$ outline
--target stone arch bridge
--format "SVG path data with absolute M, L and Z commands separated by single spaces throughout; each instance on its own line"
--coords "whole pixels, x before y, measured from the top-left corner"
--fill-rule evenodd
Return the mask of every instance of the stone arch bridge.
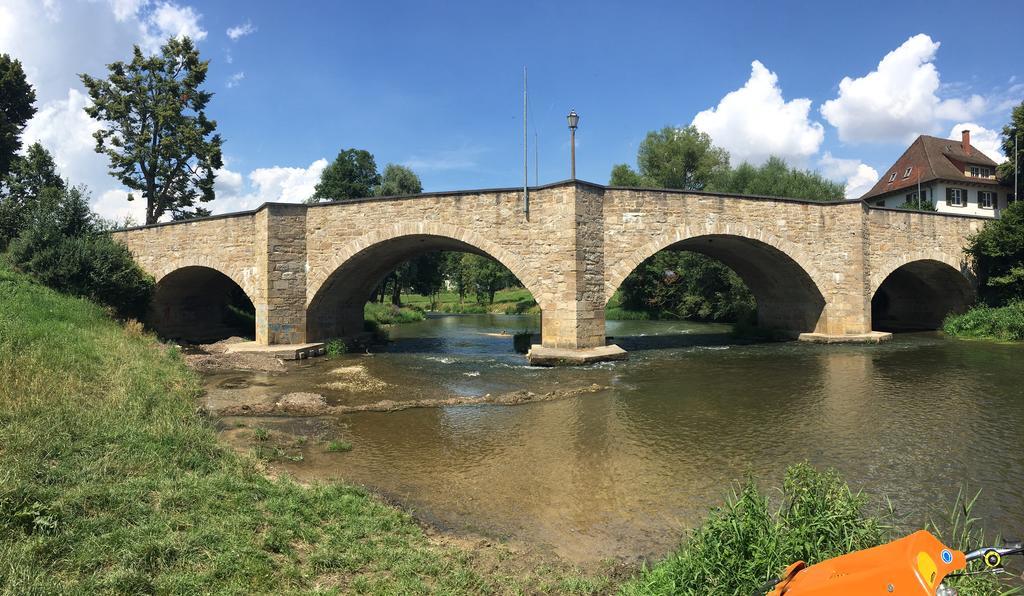
M 158 283 L 150 323 L 171 338 L 213 326 L 218 304 L 231 292 L 243 292 L 255 306 L 257 344 L 296 344 L 362 332 L 363 307 L 374 287 L 401 262 L 428 250 L 461 250 L 490 256 L 508 267 L 534 296 L 542 310 L 542 347 L 582 354 L 606 346 L 604 306 L 628 274 L 643 261 L 662 249 L 690 250 L 712 256 L 736 271 L 756 297 L 759 323 L 805 339 L 823 341 L 878 341 L 880 328 L 936 328 L 946 313 L 965 310 L 974 299 L 973 276 L 961 250 L 968 237 L 982 227 L 984 219 L 870 207 L 859 201 L 826 202 L 681 191 L 604 187 L 579 180 L 531 188 L 527 212 L 522 189 L 477 190 L 304 205 L 268 203 L 253 211 L 134 228 L 115 233 Z

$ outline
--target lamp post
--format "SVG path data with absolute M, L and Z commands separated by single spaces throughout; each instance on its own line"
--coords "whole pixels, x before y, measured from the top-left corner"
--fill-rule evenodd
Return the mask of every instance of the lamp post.
M 575 132 L 579 122 L 579 115 L 572 109 L 567 116 L 568 125 L 571 133 L 571 179 L 576 180 L 575 155 Z

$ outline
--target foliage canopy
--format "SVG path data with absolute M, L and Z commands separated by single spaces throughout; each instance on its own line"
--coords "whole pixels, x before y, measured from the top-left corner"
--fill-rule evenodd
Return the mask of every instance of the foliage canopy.
M 213 201 L 215 172 L 222 167 L 221 138 L 215 133 L 216 122 L 207 118 L 205 110 L 213 94 L 201 89 L 207 75 L 209 61 L 201 61 L 197 50 L 189 37 L 169 39 L 157 54 L 146 56 L 138 46 L 134 46 L 132 59 L 128 64 L 121 61 L 108 65 L 109 79 L 100 79 L 85 74 L 79 75 L 93 103 L 85 111 L 105 126 L 94 134 L 96 141 L 95 150 L 109 157 L 109 173 L 129 188 L 138 191 L 146 202 L 145 224 L 155 223 L 167 212 L 178 220 L 193 214 L 196 203 Z

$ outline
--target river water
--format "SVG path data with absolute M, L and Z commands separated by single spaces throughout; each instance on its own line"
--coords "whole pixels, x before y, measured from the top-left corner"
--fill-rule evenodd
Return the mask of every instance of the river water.
M 786 466 L 803 460 L 838 469 L 852 486 L 880 500 L 887 495 L 907 524 L 916 525 L 949 509 L 962 483 L 982 492 L 975 511 L 988 529 L 1016 537 L 1024 534 L 1024 346 L 952 340 L 935 333 L 897 335 L 889 344 L 866 346 L 827 346 L 796 343 L 738 344 L 729 339 L 727 326 L 681 322 L 608 322 L 608 334 L 631 354 L 629 361 L 578 368 L 547 369 L 530 367 L 512 349 L 510 333 L 537 326 L 536 318 L 515 316 L 467 315 L 438 317 L 391 329 L 392 343 L 378 353 L 296 362 L 286 374 L 220 373 L 208 376 L 208 399 L 214 404 L 269 402 L 292 391 L 317 391 L 333 405 L 454 396 L 481 396 L 520 390 L 542 393 L 598 385 L 600 389 L 567 399 L 513 406 L 478 405 L 350 414 L 324 418 L 273 418 L 226 421 L 224 436 L 243 445 L 253 424 L 314 438 L 298 446 L 303 461 L 282 460 L 274 465 L 302 480 L 339 479 L 368 486 L 411 508 L 416 515 L 445 529 L 525 542 L 576 563 L 661 557 L 726 494 L 732 484 L 749 474 L 767 486 L 779 486 Z M 334 438 L 353 444 L 350 452 L 329 453 L 322 442 Z

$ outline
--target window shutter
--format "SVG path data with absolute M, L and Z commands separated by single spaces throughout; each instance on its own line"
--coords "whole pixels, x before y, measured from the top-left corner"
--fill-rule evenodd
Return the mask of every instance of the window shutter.
M 952 199 L 953 189 L 948 187 L 946 189 L 946 205 L 951 207 L 952 203 Z

